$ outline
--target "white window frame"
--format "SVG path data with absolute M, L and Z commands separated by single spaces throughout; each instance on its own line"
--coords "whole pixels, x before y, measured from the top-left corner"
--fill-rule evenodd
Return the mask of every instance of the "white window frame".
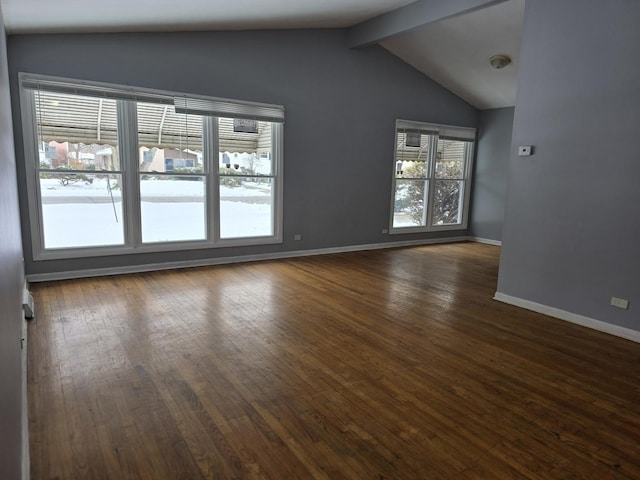
M 394 155 L 392 165 L 392 181 L 389 224 L 389 234 L 421 233 L 430 232 L 464 230 L 468 229 L 468 222 L 471 184 L 471 174 L 473 166 L 476 133 L 476 129 L 472 128 L 397 119 L 394 134 Z M 430 145 L 426 167 L 427 175 L 425 179 L 428 183 L 428 189 L 424 208 L 426 217 L 425 225 L 421 225 L 401 227 L 394 227 L 395 200 L 397 180 L 403 180 L 396 178 L 396 166 L 398 159 L 397 139 L 399 130 L 411 130 L 420 131 L 433 136 L 436 140 L 442 137 L 446 139 L 455 139 L 470 142 L 466 150 L 464 170 L 462 179 L 440 179 L 436 177 L 436 164 L 437 141 Z M 438 180 L 459 180 L 465 182 L 462 191 L 462 210 L 460 223 L 453 224 L 433 225 L 434 199 L 434 183 Z
M 284 106 L 186 94 L 177 92 L 120 85 L 25 73 L 19 73 L 20 100 L 32 252 L 34 261 L 60 259 L 217 248 L 282 243 L 283 219 L 283 158 Z M 36 106 L 33 92 L 38 86 L 47 91 L 82 95 L 101 96 L 118 100 L 118 145 L 123 187 L 122 196 L 124 221 L 124 244 L 115 246 L 101 246 L 46 249 L 44 245 L 44 230 L 39 175 L 39 163 Z M 203 134 L 204 174 L 197 174 L 206 178 L 206 227 L 207 236 L 206 240 L 147 243 L 143 243 L 140 216 L 139 152 L 136 101 L 144 102 L 173 104 L 180 113 L 192 113 L 203 116 Z M 220 200 L 219 195 L 218 125 L 217 120 L 219 116 L 235 118 L 246 118 L 272 122 L 271 126 L 273 201 L 272 205 L 273 235 L 268 236 L 219 239 Z

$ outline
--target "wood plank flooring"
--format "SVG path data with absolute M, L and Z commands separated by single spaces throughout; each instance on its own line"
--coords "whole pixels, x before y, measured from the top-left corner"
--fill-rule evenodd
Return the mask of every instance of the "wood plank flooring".
M 32 479 L 576 479 L 640 479 L 640 345 L 494 301 L 499 248 L 471 243 L 428 246 L 48 283 L 32 285 L 38 318 L 29 325 L 28 382 Z

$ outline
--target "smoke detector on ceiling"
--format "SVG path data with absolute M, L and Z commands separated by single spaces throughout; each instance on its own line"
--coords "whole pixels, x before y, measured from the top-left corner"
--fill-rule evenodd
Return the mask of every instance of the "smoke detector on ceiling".
M 500 54 L 496 54 L 498 55 L 493 55 L 489 58 L 489 62 L 492 67 L 496 69 L 501 69 L 509 65 L 512 61 L 510 57 L 506 55 Z

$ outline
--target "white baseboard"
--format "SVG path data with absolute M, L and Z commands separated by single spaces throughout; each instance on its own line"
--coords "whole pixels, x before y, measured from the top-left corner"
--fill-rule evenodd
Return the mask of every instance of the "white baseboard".
M 502 241 L 484 238 L 479 237 L 469 236 L 468 239 L 470 241 L 491 245 L 498 246 L 502 246 Z
M 23 289 L 23 298 L 22 302 L 24 315 L 26 319 L 30 319 L 34 318 L 35 314 L 35 308 L 32 296 L 28 288 L 27 282 L 25 281 Z
M 639 343 L 640 343 L 640 331 L 630 329 L 566 311 L 553 307 L 497 292 L 494 297 L 495 300 L 523 308 L 586 327 Z
M 423 245 L 446 243 L 463 242 L 469 239 L 465 236 L 453 237 L 390 242 L 326 248 L 262 254 L 236 256 L 175 262 L 168 262 L 128 266 L 47 273 L 27 275 L 27 281 L 32 282 L 40 282 L 115 275 L 185 268 L 269 260 L 292 258 L 340 253 Z
M 22 480 L 28 480 L 30 477 L 30 460 L 29 439 L 28 416 L 27 378 L 27 363 L 28 337 L 27 330 L 28 322 L 23 318 L 21 318 L 22 330 L 21 372 L 22 380 L 22 390 L 21 394 L 22 398 L 22 417 L 21 421 L 22 427 Z

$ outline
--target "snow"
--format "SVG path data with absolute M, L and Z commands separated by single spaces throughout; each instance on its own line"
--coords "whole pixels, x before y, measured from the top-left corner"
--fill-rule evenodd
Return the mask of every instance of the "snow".
M 93 177 L 93 183 L 89 183 L 81 181 L 63 186 L 58 179 L 54 178 L 48 179 L 41 179 L 40 184 L 42 197 L 45 204 L 48 197 L 62 197 L 85 196 L 98 197 L 102 196 L 110 198 L 106 179 L 97 178 L 91 174 L 86 176 L 90 178 Z M 117 184 L 116 178 L 119 182 L 120 175 L 111 175 L 111 191 L 114 197 L 121 198 L 121 192 Z
M 56 179 L 40 179 L 43 202 L 49 197 L 61 197 L 84 196 L 110 198 L 106 179 L 100 178 L 94 178 L 93 183 L 86 183 L 82 181 L 64 186 Z M 185 196 L 189 197 L 202 195 L 204 182 L 191 180 L 141 180 L 141 195 L 165 196 L 176 197 Z M 220 197 L 231 196 L 270 196 L 270 186 L 266 184 L 259 184 L 247 181 L 241 187 L 231 187 L 224 185 L 220 186 Z M 120 175 L 111 175 L 111 192 L 114 198 L 121 198 L 121 189 L 117 186 L 120 181 Z
M 106 179 L 95 178 L 93 183 L 78 182 L 63 187 L 57 179 L 41 179 L 45 248 L 66 248 L 73 247 L 119 245 L 124 243 L 121 189 L 114 188 L 118 176 L 112 175 L 111 181 L 113 201 L 108 189 Z M 148 243 L 170 241 L 202 240 L 206 238 L 205 185 L 204 181 L 142 180 L 141 185 L 141 209 L 143 242 Z M 220 186 L 220 230 L 222 238 L 236 238 L 272 235 L 272 185 L 244 182 L 241 187 Z
M 415 221 L 409 214 L 395 212 L 393 220 L 393 227 L 396 228 L 409 227 L 416 226 L 420 226 L 421 224 Z
M 118 200 L 115 204 L 118 221 L 116 221 L 113 207 L 111 203 L 90 204 L 43 204 L 43 218 L 45 237 L 45 248 L 55 248 L 114 245 L 124 244 L 124 238 L 122 224 L 122 204 Z
M 183 241 L 202 240 L 206 239 L 206 227 L 204 209 L 204 203 L 182 202 L 178 203 L 162 202 L 142 202 L 141 204 L 141 212 L 142 234 L 143 242 Z

